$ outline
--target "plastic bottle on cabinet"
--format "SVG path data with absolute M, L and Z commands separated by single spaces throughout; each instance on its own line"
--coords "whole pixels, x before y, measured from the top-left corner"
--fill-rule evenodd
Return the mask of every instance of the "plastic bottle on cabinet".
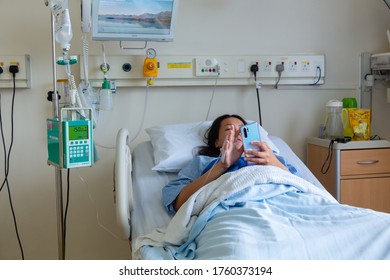
M 104 81 L 102 85 L 102 89 L 100 91 L 100 110 L 112 110 L 112 92 L 110 88 L 110 84 L 108 80 L 106 79 L 104 79 Z
M 70 48 L 70 42 L 72 39 L 73 35 L 68 6 L 68 0 L 50 0 L 50 6 L 55 22 L 55 39 L 61 46 L 64 51 L 68 51 Z

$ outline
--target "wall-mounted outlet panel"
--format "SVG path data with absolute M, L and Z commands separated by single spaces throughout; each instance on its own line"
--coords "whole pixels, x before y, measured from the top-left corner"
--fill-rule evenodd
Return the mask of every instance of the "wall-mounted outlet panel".
M 207 77 L 218 76 L 220 67 L 216 58 L 210 57 L 199 57 L 195 59 L 196 71 L 196 76 L 201 77 Z
M 0 55 L 0 66 L 3 70 L 0 76 L 0 88 L 14 88 L 13 74 L 9 72 L 9 67 L 12 65 L 18 65 L 19 71 L 15 76 L 15 88 L 31 88 L 31 76 L 30 59 L 30 55 Z
M 255 81 L 254 74 L 250 71 L 251 65 L 257 64 L 259 70 L 256 74 L 256 79 L 264 86 L 269 85 L 273 85 L 279 80 L 279 74 L 276 70 L 277 64 L 284 64 L 284 69 L 281 74 L 279 85 L 307 85 L 311 84 L 322 85 L 325 81 L 325 55 L 235 55 L 230 56 L 208 55 L 204 56 L 188 55 L 158 55 L 157 58 L 159 66 L 158 76 L 154 80 L 154 86 L 191 86 L 214 85 L 217 78 L 218 80 L 218 85 L 255 85 Z M 116 87 L 146 86 L 146 78 L 142 75 L 143 63 L 145 56 L 139 55 L 116 55 L 112 56 L 106 56 L 107 63 L 110 63 L 110 69 L 106 76 L 111 80 L 116 80 Z M 89 69 L 88 71 L 90 80 L 94 86 L 101 86 L 103 75 L 100 69 L 102 61 L 102 57 L 98 55 L 94 56 L 92 54 L 89 58 Z M 124 63 L 128 63 L 132 66 L 130 71 L 124 71 L 123 68 Z M 85 70 L 82 68 L 80 72 L 82 76 Z M 318 66 L 322 71 L 316 70 Z M 79 61 L 84 61 L 81 57 Z M 82 63 L 79 64 L 83 67 Z

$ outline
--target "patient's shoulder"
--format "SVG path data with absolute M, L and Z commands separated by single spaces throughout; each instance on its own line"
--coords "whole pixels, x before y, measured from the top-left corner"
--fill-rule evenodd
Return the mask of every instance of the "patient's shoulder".
M 193 171 L 196 170 L 200 172 L 211 162 L 217 158 L 213 157 L 212 157 L 200 155 L 197 155 L 193 157 L 193 158 L 181 171 L 181 172 L 185 172 L 189 170 Z

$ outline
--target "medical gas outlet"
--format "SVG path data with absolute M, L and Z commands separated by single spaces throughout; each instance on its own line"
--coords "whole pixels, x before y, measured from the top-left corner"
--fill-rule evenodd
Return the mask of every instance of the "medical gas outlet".
M 196 58 L 196 76 L 203 77 L 207 77 L 218 76 L 219 74 L 219 67 L 218 60 L 215 58 Z
M 151 58 L 146 58 L 144 64 L 144 76 L 147 77 L 157 77 L 158 73 L 157 60 L 156 58 L 150 59 Z
M 154 49 L 150 48 L 149 48 L 146 53 L 146 57 L 144 61 L 143 71 L 144 77 L 148 78 L 147 80 L 147 84 L 149 85 L 153 85 L 154 83 L 154 78 L 158 76 L 158 63 L 156 57 L 156 52 Z

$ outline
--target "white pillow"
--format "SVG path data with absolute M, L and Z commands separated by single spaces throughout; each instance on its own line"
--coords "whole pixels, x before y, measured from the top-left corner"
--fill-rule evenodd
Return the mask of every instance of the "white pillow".
M 154 151 L 154 161 L 155 165 L 151 170 L 169 172 L 178 172 L 190 162 L 193 157 L 197 152 L 197 147 L 206 145 L 203 141 L 206 131 L 211 125 L 213 121 L 203 121 L 205 122 L 185 123 L 181 124 L 163 125 L 156 126 L 145 129 L 151 140 Z M 279 153 L 279 150 L 273 142 L 269 139 L 267 131 L 263 127 L 259 126 L 261 140 L 267 142 L 267 143 L 273 151 Z

